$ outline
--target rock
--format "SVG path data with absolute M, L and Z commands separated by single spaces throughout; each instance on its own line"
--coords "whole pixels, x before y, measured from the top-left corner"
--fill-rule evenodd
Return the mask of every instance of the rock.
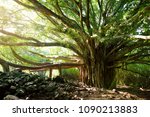
M 12 85 L 12 87 L 11 85 L 9 90 L 11 94 L 15 94 L 15 93 L 17 89 L 17 87 Z
M 25 96 L 25 92 L 24 89 L 17 89 L 17 94 L 16 92 L 17 96 Z
M 49 83 L 51 84 L 47 85 L 46 90 L 50 92 L 51 92 L 57 89 L 57 88 L 54 83 Z
M 16 90 L 16 86 L 11 86 L 10 89 L 12 90 Z
M 87 85 L 81 82 L 66 82 L 62 77 L 58 76 L 53 80 L 47 80 L 47 79 L 37 75 L 29 74 L 23 72 L 13 71 L 12 72 L 8 72 L 6 73 L 0 72 L 0 99 L 12 99 L 10 100 L 22 98 L 23 99 L 32 99 L 30 100 L 37 99 L 43 99 L 54 100 L 59 99 L 64 100 L 64 99 L 68 100 L 72 99 L 76 100 L 83 99 L 114 99 L 140 99 L 134 95 L 131 95 L 131 93 L 120 91 L 119 91 L 118 87 L 117 89 L 109 90 L 101 88 L 97 88 L 90 86 Z M 142 89 L 139 90 L 142 91 Z
M 7 75 L 7 73 L 5 72 L 0 72 L 0 77 L 3 77 Z
M 0 88 L 0 99 L 4 99 L 2 98 L 6 95 L 5 94 L 10 87 L 10 85 L 6 83 L 1 83 Z
M 62 77 L 58 76 L 52 80 L 58 83 L 65 83 L 64 79 Z
M 20 99 L 16 96 L 12 95 L 8 95 L 3 98 L 5 100 L 18 100 Z
M 35 83 L 33 82 L 28 82 L 24 85 L 30 86 L 28 85 L 33 85 Z

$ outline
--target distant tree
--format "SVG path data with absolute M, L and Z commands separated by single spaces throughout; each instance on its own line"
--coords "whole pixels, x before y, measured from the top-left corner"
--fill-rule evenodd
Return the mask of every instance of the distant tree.
M 19 42 L 17 43 L 13 42 L 9 43 L 0 41 L 0 45 L 11 46 L 34 46 L 38 47 L 45 46 L 58 46 L 70 49 L 71 50 L 78 55 L 85 65 L 84 68 L 87 75 L 84 76 L 84 82 L 88 84 L 93 86 L 107 88 L 111 88 L 116 86 L 115 77 L 116 70 L 114 69 L 121 67 L 126 64 L 137 63 L 146 64 L 150 64 L 150 62 L 146 57 L 150 56 L 150 6 L 150 0 L 22 0 L 13 0 L 23 6 L 36 12 L 40 13 L 39 16 L 47 18 L 48 22 L 44 22 L 47 29 L 45 31 L 43 28 L 43 35 L 48 33 L 51 38 L 51 42 L 44 42 L 39 39 L 33 38 L 23 37 L 6 32 L 4 30 L 0 30 L 1 33 L 5 33 L 7 35 L 14 36 L 21 39 L 30 40 L 30 42 Z

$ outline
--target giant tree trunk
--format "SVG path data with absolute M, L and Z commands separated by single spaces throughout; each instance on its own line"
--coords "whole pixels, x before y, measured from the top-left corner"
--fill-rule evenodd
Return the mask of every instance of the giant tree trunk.
M 87 65 L 87 70 L 88 76 L 85 76 L 84 82 L 87 84 L 89 84 L 89 85 L 101 88 L 105 88 L 109 89 L 107 88 L 112 88 L 116 87 L 115 80 L 115 69 L 111 68 L 107 68 L 107 64 L 105 67 L 105 63 L 96 63 L 95 65 L 91 66 L 92 65 Z
M 95 57 L 92 59 L 87 57 L 85 64 L 86 64 L 86 69 L 88 74 L 89 75 L 85 76 L 84 82 L 89 85 L 101 88 L 112 88 L 116 87 L 115 74 L 115 69 L 112 67 L 113 68 L 109 67 L 114 65 L 114 63 L 113 62 L 109 62 L 105 57 L 105 53 L 103 49 L 104 48 L 98 48 L 95 52 Z

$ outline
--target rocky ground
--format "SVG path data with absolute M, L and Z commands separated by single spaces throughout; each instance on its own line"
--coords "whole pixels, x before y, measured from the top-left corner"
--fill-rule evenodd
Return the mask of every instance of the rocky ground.
M 150 99 L 150 90 L 141 88 L 139 89 L 131 88 L 133 87 L 122 86 L 115 89 L 110 90 L 102 89 L 97 88 L 88 86 L 80 82 L 73 82 L 65 81 L 61 78 L 58 77 L 54 80 L 53 80 L 36 75 L 33 75 L 22 72 L 16 71 L 6 73 L 0 72 L 0 99 L 15 99 L 40 100 L 104 100 L 108 99 L 113 100 L 139 100 Z

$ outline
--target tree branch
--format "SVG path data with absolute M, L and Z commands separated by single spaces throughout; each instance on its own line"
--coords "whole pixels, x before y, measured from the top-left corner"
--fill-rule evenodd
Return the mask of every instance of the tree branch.
M 0 33 L 1 33 L 15 37 L 19 38 L 20 39 L 28 40 L 36 42 L 36 43 L 40 43 L 41 42 L 36 39 L 31 37 L 24 37 L 11 32 L 10 32 L 0 29 Z
M 150 36 L 138 35 L 129 35 L 130 38 L 142 39 L 146 40 L 150 40 Z
M 47 8 L 47 7 L 43 5 L 39 2 L 36 0 L 27 0 L 30 2 L 35 6 L 36 10 L 46 16 L 47 18 L 52 16 L 60 20 L 69 27 L 76 30 L 80 30 L 81 32 L 81 30 L 80 26 L 76 23 L 77 22 L 73 20 L 68 18 L 68 17 L 61 16 L 55 13 L 51 10 Z
M 145 42 L 142 40 L 139 41 L 141 42 L 131 42 L 133 41 L 129 42 L 133 44 L 128 45 L 130 44 L 126 45 L 123 49 L 122 47 L 121 50 L 116 52 L 115 55 L 116 56 L 114 56 L 109 60 L 112 61 L 116 61 L 114 60 L 119 61 L 121 59 L 128 53 L 135 49 L 146 46 L 150 46 L 150 43 L 146 42 Z
M 92 32 L 90 24 L 90 0 L 86 0 L 86 4 L 87 2 L 86 6 L 87 10 L 86 8 L 86 24 L 89 34 L 92 35 Z
M 78 4 L 80 11 L 80 23 L 82 27 L 83 31 L 84 29 L 83 21 L 84 22 L 83 12 L 82 9 L 83 11 L 82 6 L 82 0 L 80 0 L 79 5 Z
M 138 74 L 142 76 L 146 76 L 143 74 L 139 73 L 139 72 L 127 69 L 121 68 L 123 70 L 127 71 Z
M 35 10 L 37 9 L 33 6 L 28 5 L 23 3 L 23 2 L 18 1 L 20 0 L 14 0 L 15 2 L 23 6 L 33 10 Z
M 58 0 L 56 0 L 56 8 L 59 13 L 63 16 L 66 17 L 60 7 Z
M 82 64 L 71 63 L 67 63 L 53 64 L 48 64 L 37 67 L 33 67 L 20 65 L 9 62 L 4 60 L 0 58 L 0 64 L 3 64 L 4 63 L 8 65 L 13 67 L 22 69 L 23 70 L 27 70 L 25 69 L 30 70 L 41 69 L 46 68 L 44 69 L 49 68 L 47 69 L 52 68 L 54 69 L 60 67 L 66 68 L 77 67 L 84 65 Z
M 126 62 L 126 64 L 142 64 L 149 65 L 150 67 L 150 61 L 140 60 L 135 60 L 137 61 Z
M 98 28 L 100 27 L 102 18 L 103 6 L 102 7 L 103 1 L 104 0 L 98 0 L 99 11 L 99 15 Z
M 62 47 L 67 48 L 78 54 L 79 56 L 83 56 L 82 55 L 77 49 L 77 48 L 72 45 L 69 44 L 69 45 L 66 43 L 57 42 L 49 43 L 41 43 L 43 42 L 37 43 L 28 42 L 20 43 L 10 43 L 0 42 L 0 45 L 3 46 L 27 46 L 42 47 L 54 46 L 58 46 Z
M 55 60 L 63 60 L 69 62 L 76 63 L 82 58 L 80 58 L 77 56 L 55 56 L 49 57 L 51 56 L 46 56 L 37 52 L 29 51 L 29 52 L 33 54 L 41 57 L 44 58 Z
M 42 65 L 51 64 L 49 63 L 40 63 L 31 61 L 26 59 L 22 57 L 18 54 L 16 53 L 14 49 L 11 48 L 12 53 L 14 56 L 15 57 L 20 60 L 26 63 L 28 63 L 34 65 L 40 66 Z

